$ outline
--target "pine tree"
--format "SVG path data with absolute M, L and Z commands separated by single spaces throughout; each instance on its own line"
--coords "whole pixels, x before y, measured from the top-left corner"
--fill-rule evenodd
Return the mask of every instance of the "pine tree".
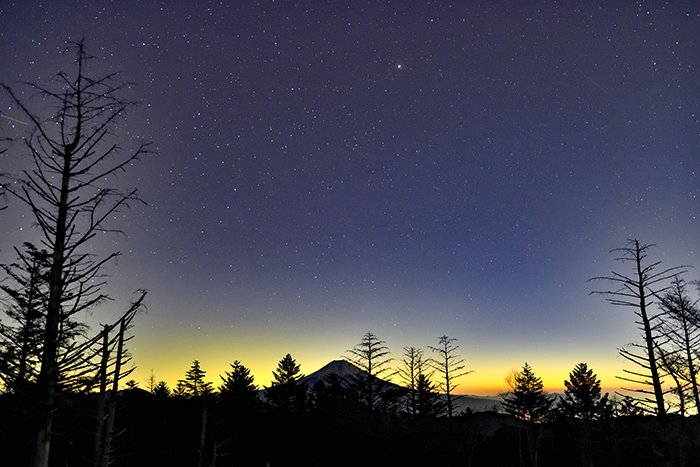
M 250 393 L 255 393 L 258 389 L 254 383 L 254 377 L 250 374 L 250 370 L 239 361 L 235 360 L 231 365 L 231 372 L 225 372 L 226 377 L 221 376 L 222 384 L 219 388 L 220 393 L 223 394 L 240 395 Z
M 237 406 L 251 406 L 257 403 L 257 396 L 258 388 L 254 383 L 254 378 L 251 374 L 249 369 L 243 365 L 240 361 L 236 360 L 231 365 L 231 371 L 225 372 L 225 376 L 221 376 L 222 382 L 219 391 L 221 400 Z
M 152 394 L 158 397 L 166 398 L 170 397 L 171 393 L 170 389 L 165 381 L 160 381 L 153 386 Z
M 287 354 L 279 361 L 277 369 L 273 371 L 274 384 L 280 386 L 278 385 L 295 384 L 305 375 L 300 374 L 300 366 L 290 354 Z
M 305 376 L 300 373 L 300 367 L 289 353 L 279 361 L 276 371 L 273 371 L 273 381 L 271 386 L 266 389 L 266 395 L 272 406 L 283 411 L 291 411 L 302 410 L 305 408 L 307 400 L 307 386 L 299 381 Z
M 196 397 L 208 395 L 213 393 L 213 387 L 211 382 L 206 382 L 204 379 L 206 375 L 205 371 L 201 369 L 199 360 L 194 360 L 191 367 L 187 372 L 184 379 L 178 381 L 178 385 L 175 392 L 179 395 L 183 395 L 186 397 Z
M 48 289 L 48 272 L 50 268 L 50 257 L 46 250 L 39 250 L 30 243 L 24 243 L 25 251 L 21 252 L 16 248 L 18 263 L 0 265 L 5 274 L 17 285 L 0 284 L 0 289 L 8 298 L 3 309 L 4 314 L 12 324 L 0 324 L 0 377 L 7 390 L 17 393 L 22 392 L 31 383 L 35 383 L 39 368 L 44 322 L 44 310 Z
M 611 417 L 612 415 L 612 405 L 608 399 L 608 394 L 601 396 L 601 392 L 600 381 L 590 368 L 588 368 L 586 363 L 578 363 L 569 376 L 569 380 L 565 380 L 565 393 L 563 397 L 559 402 L 559 409 L 564 416 L 586 420 L 594 420 Z
M 429 376 L 422 373 L 416 378 L 416 393 L 415 402 L 417 415 L 425 417 L 435 417 L 441 414 L 444 409 L 444 404 L 437 391 L 437 386 L 431 381 Z
M 541 379 L 535 375 L 528 363 L 525 363 L 522 370 L 515 378 L 513 392 L 505 396 L 501 404 L 505 412 L 523 420 L 535 423 L 539 423 L 547 420 L 551 416 L 554 399 L 543 392 L 543 384 Z

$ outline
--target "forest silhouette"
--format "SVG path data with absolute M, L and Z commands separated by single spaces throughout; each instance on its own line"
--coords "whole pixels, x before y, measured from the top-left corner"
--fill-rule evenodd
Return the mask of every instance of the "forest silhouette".
M 534 368 L 526 363 L 507 377 L 510 391 L 485 411 L 460 406 L 457 383 L 470 372 L 455 337 L 440 335 L 429 349 L 408 347 L 396 358 L 382 339 L 369 331 L 323 374 L 303 375 L 301 364 L 289 353 L 280 359 L 269 387 L 259 388 L 245 363 L 234 359 L 216 386 L 197 359 L 173 388 L 153 377 L 145 384 L 128 379 L 132 370 L 129 341 L 138 330 L 137 315 L 145 305 L 147 291 L 137 291 L 122 315 L 95 331 L 79 319 L 110 299 L 102 290 L 107 281 L 101 269 L 119 255 L 94 256 L 89 248 L 94 236 L 119 229 L 108 224 L 116 212 L 140 201 L 136 189 L 122 190 L 109 186 L 111 179 L 150 153 L 148 143 L 118 153 L 112 140 L 115 124 L 133 104 L 119 97 L 124 85 L 118 74 L 90 77 L 85 69 L 88 56 L 83 41 L 70 44 L 75 58 L 75 72 L 58 74 L 59 89 L 30 84 L 53 104 L 37 110 L 10 86 L 2 86 L 33 127 L 23 143 L 33 162 L 32 168 L 2 185 L 9 201 L 25 205 L 43 235 L 41 246 L 27 243 L 16 249 L 16 263 L 3 265 L 4 316 L 0 330 L 0 373 L 4 391 L 0 396 L 0 446 L 3 466 L 225 466 L 488 465 L 492 466 L 693 465 L 700 453 L 699 396 L 697 377 L 700 348 L 700 312 L 689 295 L 684 266 L 666 268 L 649 258 L 654 246 L 632 239 L 614 252 L 628 269 L 592 279 L 609 287 L 594 292 L 636 314 L 641 340 L 618 351 L 630 366 L 620 378 L 632 386 L 616 396 L 603 395 L 596 373 L 583 362 L 571 370 L 562 396 L 547 394 Z M 11 140 L 1 150 L 15 149 Z

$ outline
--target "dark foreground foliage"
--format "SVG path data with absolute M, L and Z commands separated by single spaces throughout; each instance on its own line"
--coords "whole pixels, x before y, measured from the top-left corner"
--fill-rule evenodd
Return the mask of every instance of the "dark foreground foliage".
M 359 406 L 335 407 L 333 411 L 314 409 L 301 413 L 280 412 L 258 406 L 230 407 L 213 397 L 193 398 L 163 398 L 135 389 L 120 393 L 113 466 L 271 466 L 479 466 L 692 466 L 700 457 L 700 420 L 696 417 L 626 417 L 587 423 L 560 418 L 543 425 L 531 425 L 506 415 L 490 412 L 466 414 L 452 419 L 412 417 L 398 414 L 369 414 Z M 51 466 L 91 466 L 96 402 L 94 396 L 62 396 L 57 414 Z M 31 445 L 31 409 L 17 395 L 0 395 L 0 449 L 3 454 L 3 466 L 25 466 Z M 203 415 L 206 407 L 205 447 L 200 454 Z

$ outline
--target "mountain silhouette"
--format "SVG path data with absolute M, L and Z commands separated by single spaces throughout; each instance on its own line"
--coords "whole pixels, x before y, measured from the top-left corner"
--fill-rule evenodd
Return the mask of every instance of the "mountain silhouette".
M 301 382 L 306 383 L 309 388 L 312 388 L 318 381 L 324 381 L 326 377 L 332 374 L 338 375 L 343 381 L 347 385 L 354 383 L 359 376 L 363 373 L 361 369 L 346 360 L 340 359 L 342 360 L 333 360 L 318 370 L 304 377 Z
M 346 386 L 351 385 L 356 382 L 358 376 L 362 375 L 362 370 L 347 360 L 339 359 L 330 362 L 318 370 L 304 377 L 301 381 L 307 384 L 307 388 L 312 388 L 319 381 L 323 381 L 328 375 L 335 374 L 339 376 Z M 457 413 L 467 410 L 476 411 L 480 411 L 497 410 L 502 399 L 501 396 L 485 396 L 453 394 L 453 404 Z M 400 388 L 401 386 L 389 381 L 383 381 L 389 387 Z

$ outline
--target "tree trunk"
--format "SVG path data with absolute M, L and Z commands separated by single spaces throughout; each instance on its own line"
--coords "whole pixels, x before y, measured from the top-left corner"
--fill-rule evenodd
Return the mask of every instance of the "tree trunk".
M 107 367 L 109 356 L 108 331 L 109 326 L 103 325 L 102 348 L 102 355 L 100 367 L 100 381 L 98 407 L 96 418 L 95 440 L 94 447 L 94 458 L 93 465 L 97 467 L 101 466 L 104 449 L 105 437 L 106 397 L 107 375 Z
M 99 467 L 108 467 L 110 463 L 110 459 L 112 447 L 112 443 L 117 400 L 118 388 L 121 372 L 121 366 L 124 349 L 123 348 L 125 331 L 125 322 L 123 318 L 120 323 L 117 348 L 117 352 L 113 377 L 111 394 L 108 400 L 108 409 L 104 437 L 104 445 L 102 453 L 102 461 Z
M 32 467 L 48 467 L 56 388 L 58 380 L 58 365 L 57 358 L 59 327 L 61 316 L 61 306 L 63 290 L 63 276 L 69 189 L 71 160 L 73 156 L 67 147 L 63 157 L 63 166 L 60 199 L 55 231 L 55 236 L 49 282 L 49 297 L 46 314 L 46 321 L 41 366 L 38 382 L 38 390 L 39 398 L 38 405 L 37 436 Z
M 201 419 L 200 435 L 199 439 L 198 452 L 198 459 L 197 466 L 202 467 L 204 460 L 206 433 L 208 414 L 207 410 L 206 401 L 202 401 L 203 405 Z
M 635 239 L 635 259 L 638 279 L 639 305 L 644 331 L 649 366 L 657 409 L 657 416 L 662 417 L 666 414 L 663 391 L 661 386 L 654 349 L 654 340 L 646 309 L 646 299 L 645 301 L 646 292 L 644 286 L 645 280 L 641 267 L 642 253 L 640 249 L 639 242 Z
M 690 333 L 687 321 L 684 317 L 683 325 L 686 356 L 690 378 L 690 380 L 696 412 L 700 413 L 700 394 L 698 390 L 697 376 L 696 372 L 697 372 L 694 362 L 693 356 L 691 352 Z

